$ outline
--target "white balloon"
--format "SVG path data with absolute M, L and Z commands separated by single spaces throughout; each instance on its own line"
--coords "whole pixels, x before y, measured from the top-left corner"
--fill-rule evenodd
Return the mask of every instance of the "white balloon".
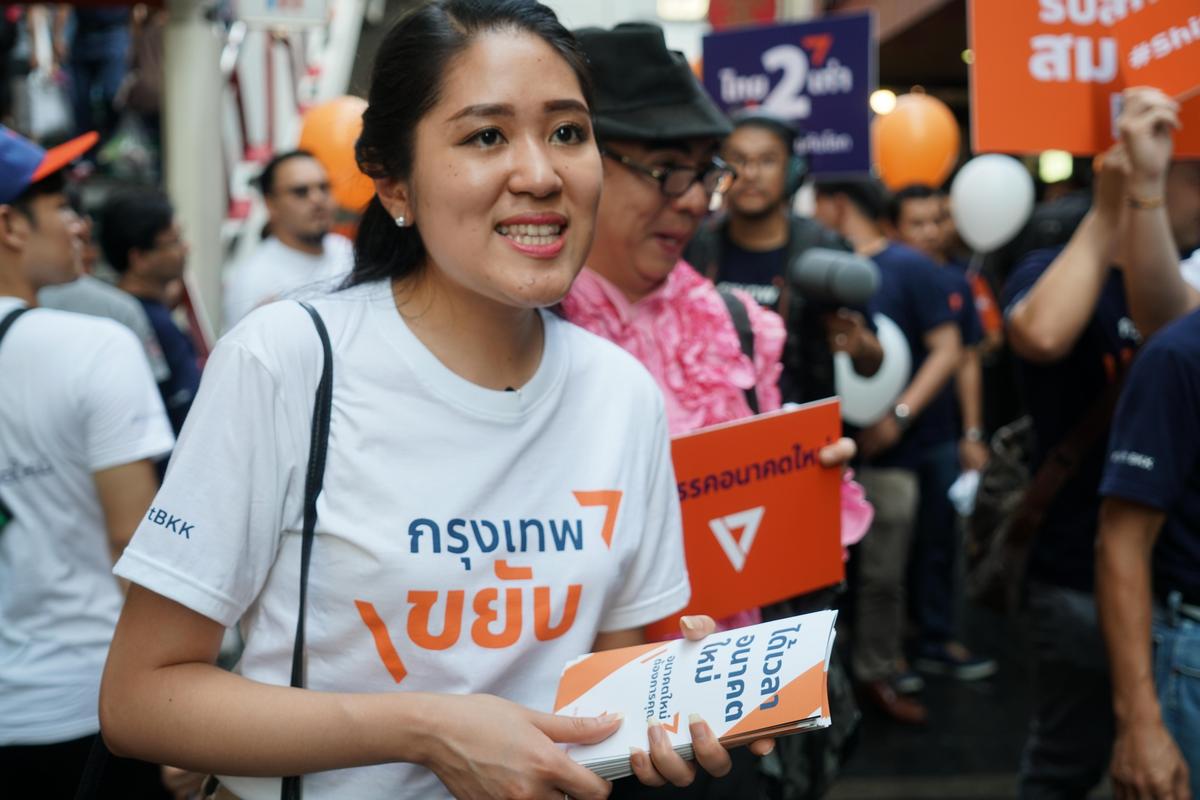
M 1030 173 L 1020 162 L 1009 156 L 994 154 L 977 156 L 962 167 L 951 185 L 951 211 L 960 236 L 976 252 L 987 253 L 997 249 L 1012 239 L 1022 228 L 1032 212 L 1034 204 L 1034 185 Z
M 842 416 L 848 423 L 864 428 L 883 418 L 890 410 L 909 381 L 911 369 L 911 355 L 906 338 L 896 323 L 883 314 L 874 314 L 877 337 L 883 351 L 883 361 L 875 375 L 866 378 L 855 372 L 850 356 L 842 351 L 834 354 L 835 385 L 840 399 Z

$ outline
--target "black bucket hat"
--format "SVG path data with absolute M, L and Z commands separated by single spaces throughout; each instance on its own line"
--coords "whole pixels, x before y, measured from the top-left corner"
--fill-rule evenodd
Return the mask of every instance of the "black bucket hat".
M 649 23 L 622 23 L 610 30 L 594 27 L 580 29 L 574 32 L 589 59 L 595 85 L 594 115 L 596 133 L 601 140 L 627 140 L 650 141 L 701 138 L 724 138 L 733 130 L 729 120 L 713 102 L 696 78 L 682 53 L 667 49 L 662 29 Z

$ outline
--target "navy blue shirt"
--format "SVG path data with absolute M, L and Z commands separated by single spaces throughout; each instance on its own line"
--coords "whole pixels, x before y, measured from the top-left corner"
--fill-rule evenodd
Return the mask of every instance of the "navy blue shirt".
M 964 274 L 948 264 L 938 271 L 948 294 L 948 302 L 960 331 L 963 347 L 972 347 L 978 344 L 983 338 L 982 326 L 975 305 L 971 287 Z
M 1166 518 L 1153 553 L 1154 590 L 1161 598 L 1171 591 L 1182 591 L 1186 603 L 1200 604 L 1200 311 L 1195 311 L 1158 332 L 1137 357 L 1130 372 L 1114 418 L 1100 493 L 1165 511 Z
M 179 434 L 200 383 L 200 372 L 192 340 L 176 326 L 167 307 L 158 301 L 137 297 L 148 316 L 170 370 L 170 376 L 158 385 L 175 434 Z
M 1017 372 L 1025 405 L 1031 416 L 1037 440 L 1032 467 L 1037 470 L 1049 450 L 1058 444 L 1090 410 L 1132 357 L 1140 339 L 1128 314 L 1121 274 L 1115 269 L 1110 272 L 1089 322 L 1068 355 L 1050 364 L 1035 364 L 1016 357 Z M 1030 556 L 1029 575 L 1041 581 L 1090 593 L 1094 584 L 1094 546 L 1099 510 L 1098 489 L 1103 468 L 1106 435 L 1102 435 L 1086 453 L 1073 477 L 1064 485 L 1047 510 L 1042 528 L 1034 538 Z M 1063 248 L 1036 250 L 1019 263 L 1003 290 L 1002 301 L 1006 317 L 1042 276 Z
M 911 354 L 911 371 L 914 376 L 929 355 L 923 339 L 929 332 L 941 325 L 956 319 L 942 271 L 934 262 L 920 252 L 901 244 L 889 243 L 885 249 L 872 257 L 880 270 L 880 286 L 872 300 L 872 313 L 882 313 L 893 321 L 905 335 Z M 916 418 L 897 444 L 871 462 L 874 466 L 915 468 L 928 446 L 957 438 L 954 406 L 951 394 L 939 393 Z
M 719 267 L 718 286 L 744 290 L 761 305 L 772 310 L 777 310 L 786 267 L 787 246 L 764 251 L 753 251 L 744 249 L 725 237 L 721 263 Z
M 964 274 L 947 264 L 939 269 L 939 276 L 943 281 L 948 294 L 948 302 L 957 324 L 964 347 L 974 347 L 983 339 L 982 326 L 975 305 L 971 288 Z M 934 401 L 940 407 L 944 406 L 949 408 L 953 426 L 953 437 L 958 438 L 962 429 L 962 412 L 957 391 L 957 380 L 951 379 L 943 388 Z

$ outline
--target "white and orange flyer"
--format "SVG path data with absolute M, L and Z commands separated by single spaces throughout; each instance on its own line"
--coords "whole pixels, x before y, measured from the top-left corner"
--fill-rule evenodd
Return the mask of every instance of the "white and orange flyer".
M 688 720 L 693 713 L 704 719 L 727 748 L 758 739 L 823 728 L 831 724 L 827 690 L 827 672 L 835 635 L 836 611 L 821 611 L 713 634 L 702 641 L 671 640 L 585 655 L 565 665 L 559 684 L 554 712 L 568 715 L 591 716 L 622 712 L 625 721 L 614 735 L 599 744 L 569 746 L 568 753 L 577 762 L 609 780 L 630 775 L 630 747 L 648 751 L 647 720 L 662 724 L 675 750 L 685 759 L 693 757 Z

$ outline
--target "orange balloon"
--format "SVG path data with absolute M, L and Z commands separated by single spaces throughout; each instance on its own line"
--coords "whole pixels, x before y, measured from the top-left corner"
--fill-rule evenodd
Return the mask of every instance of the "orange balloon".
M 960 131 L 954 115 L 942 101 L 925 94 L 906 94 L 899 97 L 894 110 L 889 114 L 876 117 L 872 126 L 874 157 L 879 176 L 890 190 L 895 191 L 912 184 L 925 184 L 936 188 L 946 180 L 958 159 L 960 144 Z
M 313 152 L 329 173 L 333 197 L 340 207 L 357 212 L 363 209 L 375 193 L 373 182 L 359 170 L 353 149 L 362 129 L 362 114 L 367 105 L 365 100 L 352 96 L 343 96 L 315 106 L 304 114 L 298 148 Z

